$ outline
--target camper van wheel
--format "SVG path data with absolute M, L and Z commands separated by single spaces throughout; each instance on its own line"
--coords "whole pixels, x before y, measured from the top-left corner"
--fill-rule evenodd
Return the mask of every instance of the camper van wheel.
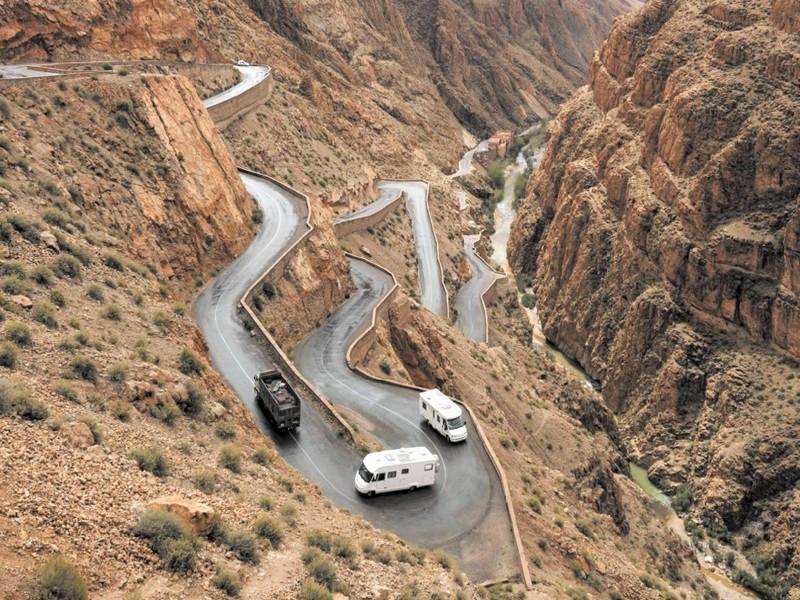
M 410 485 L 409 491 L 413 491 L 412 492 L 416 490 L 417 488 L 417 486 L 416 485 L 412 485 L 411 487 Z
M 373 490 L 369 490 L 367 494 L 368 497 L 372 497 L 375 496 L 375 491 Z

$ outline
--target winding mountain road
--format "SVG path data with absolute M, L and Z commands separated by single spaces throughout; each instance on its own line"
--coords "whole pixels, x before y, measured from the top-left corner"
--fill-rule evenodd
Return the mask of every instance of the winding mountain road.
M 334 404 L 353 415 L 375 440 L 386 447 L 425 445 L 441 456 L 440 473 L 435 486 L 410 493 L 389 494 L 365 499 L 355 491 L 353 480 L 362 457 L 329 426 L 328 417 L 316 404 L 302 402 L 302 426 L 294 432 L 279 435 L 269 424 L 256 403 L 252 379 L 256 373 L 273 365 L 267 348 L 244 327 L 238 306 L 247 289 L 307 230 L 307 207 L 303 198 L 263 177 L 241 172 L 242 182 L 263 212 L 263 224 L 246 251 L 206 286 L 191 309 L 206 341 L 213 366 L 254 416 L 260 429 L 273 440 L 280 454 L 308 479 L 318 484 L 323 493 L 339 506 L 359 514 L 377 526 L 394 532 L 409 542 L 431 548 L 441 548 L 454 555 L 466 573 L 475 580 L 496 579 L 513 575 L 518 569 L 518 557 L 505 500 L 497 472 L 477 434 L 466 442 L 453 446 L 420 421 L 417 411 L 417 392 L 407 387 L 374 381 L 348 369 L 345 355 L 363 321 L 371 318 L 372 310 L 394 285 L 390 275 L 363 260 L 351 259 L 351 270 L 356 290 L 321 327 L 311 333 L 295 350 L 297 368 Z M 378 210 L 399 193 L 404 192 L 416 239 L 423 305 L 433 312 L 446 317 L 449 303 L 442 280 L 436 239 L 427 206 L 428 185 L 423 182 L 384 181 L 375 206 L 364 207 L 364 212 Z M 214 105 L 236 97 L 260 81 L 253 70 L 245 81 L 215 97 Z M 13 66 L 0 70 L 17 78 L 37 76 Z
M 449 312 L 449 299 L 442 277 L 442 271 L 435 232 L 428 208 L 428 184 L 421 181 L 407 181 L 381 180 L 377 186 L 381 195 L 376 202 L 381 202 L 385 194 L 402 192 L 406 199 L 406 208 L 410 216 L 415 243 L 422 306 L 433 313 L 446 318 Z
M 271 72 L 271 68 L 267 66 L 255 65 L 242 66 L 234 64 L 234 68 L 238 70 L 242 77 L 238 83 L 231 87 L 202 101 L 206 108 L 210 108 L 232 99 L 254 87 L 269 76 Z
M 480 240 L 481 234 L 463 235 L 465 256 L 471 269 L 472 276 L 455 294 L 453 303 L 456 314 L 456 325 L 469 339 L 487 342 L 487 318 L 483 295 L 492 283 L 501 276 L 489 267 L 486 262 L 479 257 L 475 250 L 475 244 Z

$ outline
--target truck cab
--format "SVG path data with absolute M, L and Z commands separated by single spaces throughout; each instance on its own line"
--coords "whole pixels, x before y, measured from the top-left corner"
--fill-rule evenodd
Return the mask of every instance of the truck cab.
M 430 426 L 451 442 L 458 442 L 467 440 L 467 430 L 462 408 L 438 389 L 425 390 L 419 394 L 419 413 L 428 422 Z

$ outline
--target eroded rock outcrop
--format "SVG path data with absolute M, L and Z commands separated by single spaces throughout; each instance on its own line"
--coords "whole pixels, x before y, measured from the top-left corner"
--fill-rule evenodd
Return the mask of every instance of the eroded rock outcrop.
M 800 355 L 800 195 L 800 77 L 800 41 L 797 35 L 796 1 L 656 0 L 618 22 L 591 65 L 590 85 L 576 93 L 551 126 L 547 152 L 514 225 L 509 248 L 514 269 L 533 274 L 544 332 L 602 382 L 605 401 L 623 416 L 627 432 L 647 464 L 659 463 L 655 472 L 667 488 L 685 479 L 696 489 L 696 509 L 736 531 L 751 520 L 762 520 L 769 540 L 770 510 L 782 514 L 800 474 L 797 450 L 786 445 L 798 426 L 795 379 Z M 788 568 L 794 551 L 788 550 L 779 566 Z M 788 569 L 786 581 L 798 577 L 800 571 Z M 775 554 L 767 543 L 761 550 Z

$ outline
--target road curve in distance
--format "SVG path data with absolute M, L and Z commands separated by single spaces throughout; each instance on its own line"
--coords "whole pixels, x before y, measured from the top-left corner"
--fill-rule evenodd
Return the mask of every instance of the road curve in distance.
M 204 107 L 209 108 L 229 100 L 243 93 L 249 89 L 255 86 L 268 77 L 271 71 L 271 67 L 259 65 L 245 66 L 233 65 L 240 72 L 242 79 L 235 85 L 215 95 L 203 100 Z
M 442 548 L 457 557 L 463 569 L 478 581 L 515 573 L 516 553 L 510 523 L 499 478 L 472 424 L 468 422 L 472 437 L 464 444 L 452 445 L 421 420 L 418 411 L 418 391 L 368 378 L 350 369 L 346 361 L 346 350 L 360 332 L 359 325 L 371 319 L 373 309 L 392 288 L 395 283 L 386 272 L 365 261 L 350 258 L 355 291 L 322 326 L 305 338 L 294 350 L 294 363 L 307 379 L 340 409 L 356 414 L 359 425 L 385 448 L 425 446 L 440 456 L 442 462 L 435 487 L 366 499 L 355 494 L 352 483 L 358 464 L 334 465 L 333 472 L 346 471 L 346 489 L 361 506 L 360 512 L 377 525 L 393 531 L 410 542 L 424 546 Z
M 480 234 L 464 235 L 464 252 L 472 273 L 471 277 L 455 294 L 453 303 L 456 314 L 456 326 L 470 339 L 486 342 L 487 315 L 482 297 L 493 281 L 501 276 L 489 267 L 477 254 L 475 250 L 475 245 L 480 239 Z
M 334 224 L 338 223 L 342 223 L 372 215 L 379 212 L 384 208 L 395 200 L 401 192 L 399 190 L 388 187 L 379 190 L 378 198 L 371 202 L 346 214 L 338 216 L 333 219 Z
M 422 305 L 433 313 L 446 318 L 449 310 L 447 293 L 443 281 L 436 237 L 428 207 L 428 185 L 421 181 L 405 181 L 381 180 L 377 186 L 380 194 L 402 192 L 406 199 L 406 208 L 411 218 L 414 237 Z
M 458 168 L 455 172 L 449 175 L 449 179 L 453 179 L 464 176 L 470 173 L 472 169 L 472 161 L 475 154 L 487 151 L 488 149 L 488 140 L 483 140 L 464 154 L 460 160 Z
M 0 65 L 0 76 L 4 79 L 23 79 L 32 78 L 49 77 L 61 75 L 61 73 L 51 72 L 37 69 L 35 65 L 12 65 Z

